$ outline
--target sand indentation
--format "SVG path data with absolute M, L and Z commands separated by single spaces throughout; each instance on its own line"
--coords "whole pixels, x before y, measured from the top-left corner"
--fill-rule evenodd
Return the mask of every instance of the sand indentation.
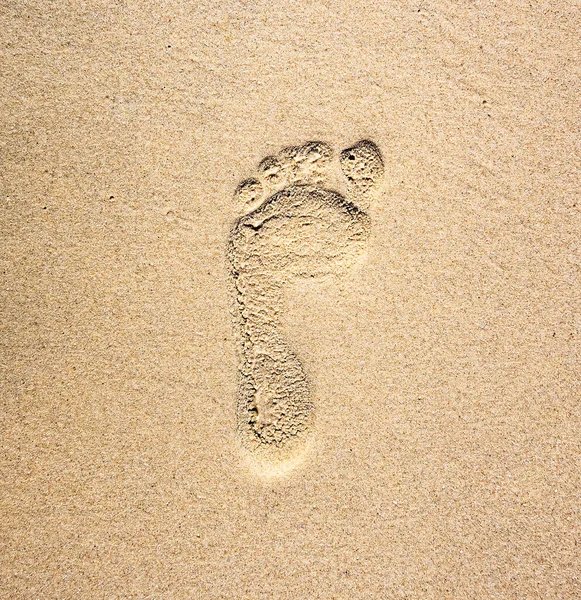
M 281 331 L 284 288 L 295 278 L 310 278 L 344 273 L 364 250 L 370 232 L 370 219 L 361 206 L 369 204 L 382 178 L 383 164 L 379 150 L 372 142 L 362 141 L 341 153 L 339 161 L 345 178 L 346 195 L 325 187 L 326 172 L 333 164 L 333 150 L 323 142 L 309 142 L 301 146 L 283 149 L 278 155 L 265 158 L 258 166 L 258 177 L 244 180 L 237 189 L 236 196 L 245 206 L 257 207 L 238 219 L 230 235 L 229 257 L 237 304 L 237 326 L 240 343 L 240 385 L 237 406 L 238 431 L 244 445 L 268 461 L 289 460 L 304 445 L 314 418 L 313 389 L 301 363 Z

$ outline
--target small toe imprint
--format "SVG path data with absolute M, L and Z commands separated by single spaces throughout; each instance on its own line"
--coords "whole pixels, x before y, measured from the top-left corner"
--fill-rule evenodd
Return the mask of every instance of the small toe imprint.
M 252 179 L 247 179 L 240 183 L 235 193 L 235 198 L 245 205 L 250 206 L 262 199 L 263 193 L 263 186 L 257 179 L 251 178 Z

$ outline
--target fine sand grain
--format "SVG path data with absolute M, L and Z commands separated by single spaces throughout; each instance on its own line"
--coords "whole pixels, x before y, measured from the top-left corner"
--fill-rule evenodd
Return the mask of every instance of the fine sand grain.
M 324 1 L 46 1 L 4 2 L 0 9 L 2 302 L 0 444 L 0 600 L 308 600 L 575 600 L 581 598 L 581 355 L 580 14 L 578 2 Z

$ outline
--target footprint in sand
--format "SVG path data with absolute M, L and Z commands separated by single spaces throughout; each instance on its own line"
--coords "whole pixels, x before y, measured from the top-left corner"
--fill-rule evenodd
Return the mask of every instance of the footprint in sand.
M 366 210 L 373 199 L 383 176 L 383 162 L 378 148 L 370 141 L 364 140 L 341 152 L 338 161 L 334 161 L 331 146 L 321 142 L 308 142 L 301 146 L 286 148 L 277 155 L 265 158 L 259 165 L 257 178 L 244 180 L 236 191 L 236 196 L 248 212 L 237 221 L 231 233 L 229 255 L 237 302 L 237 324 L 241 346 L 240 383 L 237 411 L 238 430 L 243 443 L 264 464 L 282 464 L 297 456 L 304 446 L 313 423 L 314 409 L 311 386 L 300 361 L 283 335 L 281 327 L 284 288 L 293 279 L 343 274 L 355 261 L 364 248 L 369 236 L 370 222 Z M 329 189 L 325 184 L 330 169 L 339 163 L 345 182 L 345 195 Z

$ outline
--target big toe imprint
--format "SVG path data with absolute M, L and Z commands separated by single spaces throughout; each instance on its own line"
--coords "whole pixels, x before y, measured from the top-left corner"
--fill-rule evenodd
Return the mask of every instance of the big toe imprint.
M 309 142 L 301 146 L 286 148 L 277 155 L 264 159 L 259 166 L 259 177 L 244 180 L 237 189 L 236 197 L 252 210 L 237 221 L 231 233 L 229 257 L 237 301 L 237 324 L 241 346 L 240 383 L 237 411 L 238 431 L 243 443 L 264 466 L 276 464 L 282 467 L 304 451 L 314 419 L 313 389 L 300 361 L 281 332 L 282 293 L 285 285 L 295 277 L 315 277 L 327 274 L 343 274 L 364 251 L 370 230 L 370 220 L 364 209 L 375 197 L 383 175 L 383 161 L 375 144 L 365 140 L 342 152 L 338 162 L 345 177 L 345 195 L 324 186 L 328 171 L 335 164 L 331 148 L 323 142 Z M 265 200 L 265 189 L 270 194 Z

